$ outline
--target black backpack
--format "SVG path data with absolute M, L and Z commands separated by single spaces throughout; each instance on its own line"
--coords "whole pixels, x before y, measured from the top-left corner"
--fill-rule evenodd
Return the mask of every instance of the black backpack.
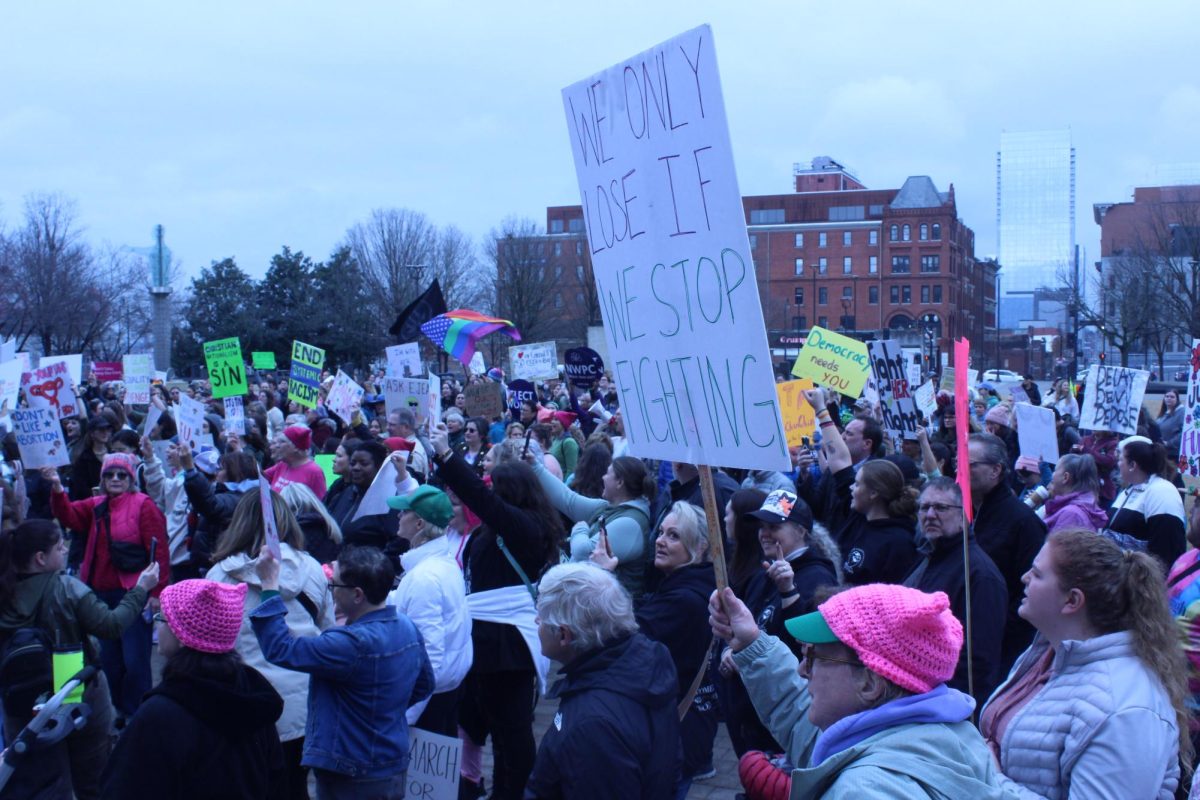
M 42 695 L 52 693 L 53 683 L 53 647 L 44 629 L 36 624 L 11 631 L 0 649 L 0 698 L 6 714 L 26 721 L 32 718 L 34 705 Z M 34 622 L 40 622 L 43 595 L 35 610 Z

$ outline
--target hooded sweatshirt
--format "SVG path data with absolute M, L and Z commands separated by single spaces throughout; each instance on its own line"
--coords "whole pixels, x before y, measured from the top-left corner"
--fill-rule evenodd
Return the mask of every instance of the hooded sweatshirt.
M 285 763 L 275 724 L 284 706 L 281 698 L 264 677 L 252 668 L 240 664 L 232 680 L 217 680 L 196 676 L 167 674 L 158 686 L 149 692 L 123 732 L 101 778 L 101 797 L 115 800 L 136 797 L 169 800 L 187 798 L 283 798 L 286 794 Z
M 671 658 L 664 646 L 635 632 L 576 658 L 562 669 L 563 678 L 552 687 L 550 696 L 562 699 L 552 725 L 545 733 L 525 793 L 526 798 L 571 798 L 577 800 L 596 798 L 659 798 L 671 796 L 679 768 L 679 724 L 676 709 L 677 680 Z
M 1050 534 L 1059 529 L 1082 528 L 1093 531 L 1101 530 L 1107 524 L 1107 515 L 1097 504 L 1095 494 L 1089 491 L 1080 491 L 1065 495 L 1052 497 L 1047 501 L 1044 521 Z
M 327 580 L 319 563 L 307 554 L 281 542 L 279 591 L 287 611 L 285 619 L 289 629 L 295 636 L 316 636 L 334 624 L 333 603 Z M 305 736 L 309 679 L 307 674 L 272 665 L 265 659 L 247 616 L 243 616 L 235 649 L 245 662 L 267 678 L 282 697 L 284 706 L 276 727 L 281 741 L 289 741 Z M 244 582 L 248 587 L 244 607 L 247 613 L 262 603 L 261 580 L 255 571 L 257 560 L 244 553 L 229 555 L 211 568 L 206 577 L 211 580 L 233 585 Z M 315 617 L 298 598 L 302 591 L 309 598 L 310 604 L 317 612 Z

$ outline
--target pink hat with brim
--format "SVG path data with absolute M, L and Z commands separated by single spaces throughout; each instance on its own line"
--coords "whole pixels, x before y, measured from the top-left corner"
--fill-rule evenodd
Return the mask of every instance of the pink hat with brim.
M 870 584 L 840 592 L 818 607 L 818 611 L 786 621 L 784 626 L 797 641 L 814 644 L 839 642 L 853 649 L 865 666 L 904 689 L 918 693 L 928 692 L 954 675 L 963 641 L 963 626 L 950 610 L 949 597 L 943 592 L 925 593 L 913 588 L 888 584 Z
M 203 579 L 189 579 L 170 585 L 163 590 L 160 597 L 162 610 L 172 632 L 182 645 L 195 650 L 208 653 L 222 653 L 231 651 L 234 647 L 242 624 L 247 585 L 243 583 L 231 585 Z

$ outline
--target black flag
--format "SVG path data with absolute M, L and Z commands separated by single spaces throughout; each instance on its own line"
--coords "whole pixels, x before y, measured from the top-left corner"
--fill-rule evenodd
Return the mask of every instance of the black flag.
M 390 334 L 396 336 L 399 343 L 419 341 L 420 326 L 434 317 L 447 312 L 447 307 L 437 279 L 435 278 L 428 289 L 419 296 L 402 311 L 389 331 Z

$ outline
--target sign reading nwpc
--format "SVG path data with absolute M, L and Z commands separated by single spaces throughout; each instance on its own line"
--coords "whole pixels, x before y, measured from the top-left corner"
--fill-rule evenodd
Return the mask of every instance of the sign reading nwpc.
M 790 466 L 726 122 L 711 30 L 703 25 L 565 89 L 563 97 L 611 362 L 632 454 L 689 463 L 787 470 Z

